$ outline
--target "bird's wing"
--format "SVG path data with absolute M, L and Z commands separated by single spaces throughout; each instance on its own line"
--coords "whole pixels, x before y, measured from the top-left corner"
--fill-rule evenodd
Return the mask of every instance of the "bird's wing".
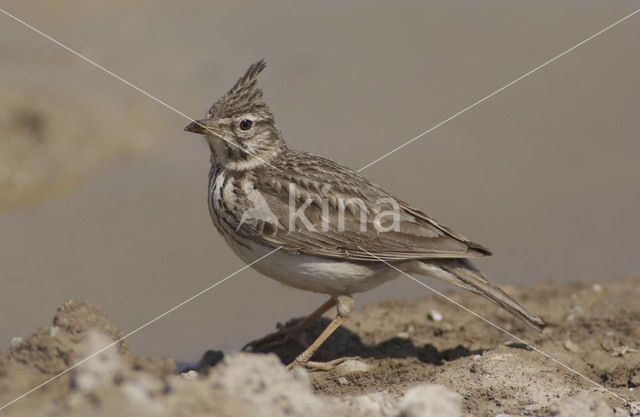
M 271 211 L 268 217 L 275 221 L 255 219 L 246 221 L 241 227 L 253 240 L 272 247 L 282 246 L 284 250 L 296 253 L 361 261 L 377 261 L 381 259 L 390 262 L 418 259 L 443 258 L 471 258 L 491 255 L 489 250 L 455 233 L 420 211 L 401 201 L 395 199 L 379 187 L 350 170 L 325 159 L 322 168 L 306 167 L 303 176 L 284 173 L 274 173 L 256 180 L 260 182 L 258 190 Z

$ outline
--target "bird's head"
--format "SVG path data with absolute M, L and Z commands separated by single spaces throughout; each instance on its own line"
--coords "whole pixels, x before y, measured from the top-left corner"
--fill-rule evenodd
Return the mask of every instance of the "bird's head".
M 185 131 L 206 135 L 212 154 L 213 162 L 220 164 L 229 169 L 240 170 L 249 169 L 266 163 L 285 147 L 284 142 L 276 125 L 272 114 L 263 99 L 262 91 L 257 86 L 257 77 L 266 65 L 263 59 L 249 67 L 247 71 L 226 94 L 211 106 L 205 119 L 194 121 L 185 127 Z

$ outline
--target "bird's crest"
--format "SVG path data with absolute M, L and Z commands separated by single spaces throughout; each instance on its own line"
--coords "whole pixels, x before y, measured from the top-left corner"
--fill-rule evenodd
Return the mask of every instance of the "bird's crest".
M 250 66 L 246 72 L 226 94 L 210 107 L 208 117 L 228 117 L 237 114 L 262 111 L 269 111 L 263 99 L 262 90 L 257 87 L 257 78 L 260 73 L 266 66 L 265 60 L 260 60 Z

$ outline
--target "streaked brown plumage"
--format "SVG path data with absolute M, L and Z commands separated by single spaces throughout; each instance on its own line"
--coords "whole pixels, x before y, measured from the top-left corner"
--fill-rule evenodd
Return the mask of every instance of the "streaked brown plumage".
M 250 67 L 228 93 L 211 106 L 205 119 L 190 124 L 184 130 L 207 135 L 212 161 L 209 185 L 209 209 L 215 226 L 233 250 L 246 262 L 251 262 L 274 248 L 282 249 L 254 265 L 255 269 L 289 286 L 328 294 L 333 298 L 313 314 L 312 319 L 337 303 L 338 316 L 318 340 L 295 361 L 305 365 L 315 350 L 348 315 L 352 305 L 351 295 L 356 292 L 365 291 L 397 276 L 397 272 L 384 261 L 405 272 L 432 276 L 484 296 L 537 328 L 544 326 L 544 322 L 529 312 L 481 274 L 467 259 L 491 255 L 489 250 L 455 233 L 420 211 L 393 196 L 354 171 L 326 158 L 290 149 L 286 145 L 257 84 L 257 75 L 266 67 L 263 60 Z M 250 346 L 256 347 L 261 343 L 273 343 L 274 335 Z M 382 219 L 390 217 L 394 227 L 382 224 Z M 275 336 L 290 337 L 285 331 Z

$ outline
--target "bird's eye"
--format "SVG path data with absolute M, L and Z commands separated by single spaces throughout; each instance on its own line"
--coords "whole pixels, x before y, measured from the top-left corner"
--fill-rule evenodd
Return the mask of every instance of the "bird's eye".
M 253 121 L 248 119 L 243 119 L 240 123 L 239 125 L 240 129 L 245 131 L 250 129 L 253 125 Z

